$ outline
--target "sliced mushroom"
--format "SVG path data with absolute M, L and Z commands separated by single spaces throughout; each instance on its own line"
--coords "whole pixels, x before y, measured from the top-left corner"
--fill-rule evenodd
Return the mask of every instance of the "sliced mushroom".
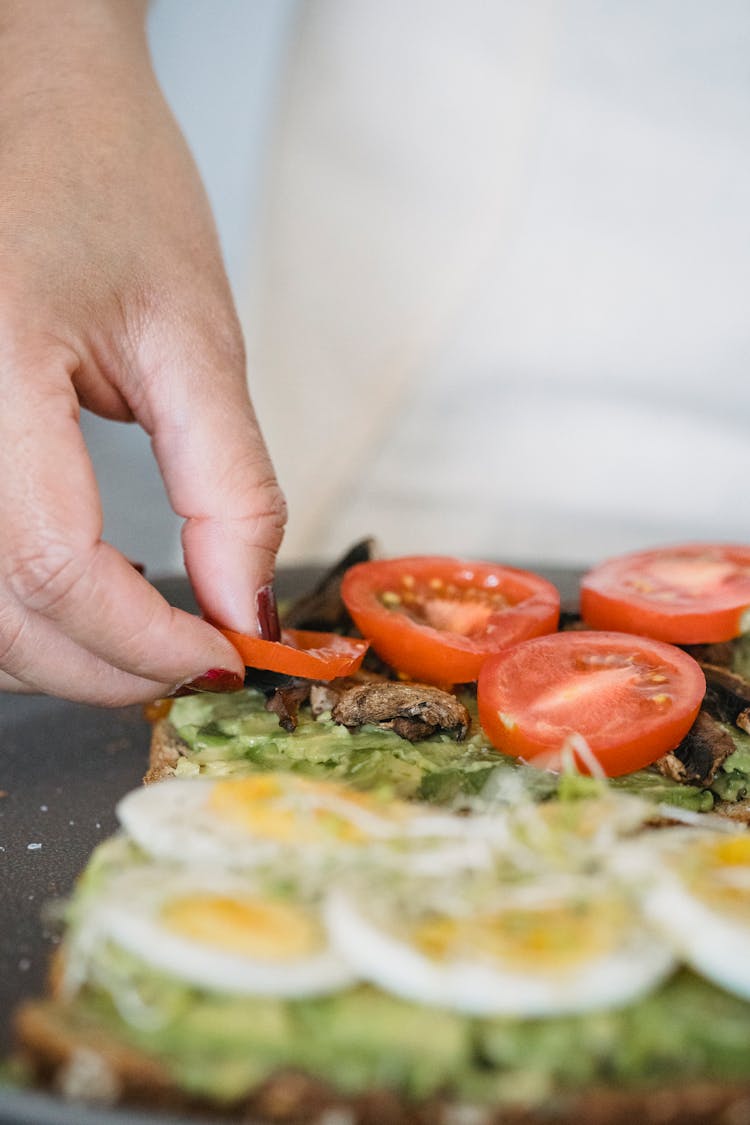
M 688 653 L 702 665 L 707 664 L 731 670 L 735 647 L 735 642 L 731 641 L 724 642 L 690 645 L 683 646 Z
M 750 683 L 741 676 L 717 665 L 702 662 L 701 667 L 706 677 L 707 685 L 706 705 L 712 714 L 722 721 L 736 724 L 741 729 L 750 734 Z
M 390 681 L 371 681 L 350 686 L 341 693 L 331 712 L 334 721 L 353 730 L 365 724 L 373 724 L 383 729 L 392 730 L 401 737 L 413 742 L 419 741 L 438 732 L 446 733 L 459 742 L 465 737 L 470 725 L 470 716 L 465 706 L 452 694 L 428 685 Z
M 267 695 L 265 706 L 266 710 L 277 715 L 282 728 L 291 733 L 296 729 L 298 722 L 298 712 L 300 705 L 307 701 L 311 691 L 311 681 L 302 681 L 292 686 L 277 688 Z
M 655 763 L 661 774 L 681 783 L 696 784 L 706 787 L 711 783 L 722 764 L 735 751 L 735 745 L 730 735 L 712 715 L 702 708 L 691 730 L 676 749 L 665 755 Z

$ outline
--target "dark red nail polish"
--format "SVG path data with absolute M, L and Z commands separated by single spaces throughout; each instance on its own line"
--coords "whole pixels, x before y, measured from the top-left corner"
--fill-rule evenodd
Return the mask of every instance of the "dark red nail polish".
M 259 590 L 256 599 L 256 608 L 260 635 L 263 639 L 271 641 L 280 641 L 281 632 L 275 595 L 272 585 L 266 585 Z
M 178 698 L 182 696 L 195 694 L 199 692 L 228 693 L 240 690 L 243 686 L 243 677 L 225 669 L 211 669 L 202 675 L 187 683 L 178 687 L 169 697 Z

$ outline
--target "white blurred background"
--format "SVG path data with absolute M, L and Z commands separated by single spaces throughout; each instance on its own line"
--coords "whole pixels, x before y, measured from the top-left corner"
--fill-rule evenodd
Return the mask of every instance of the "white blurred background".
M 206 180 L 249 344 L 250 385 L 291 510 L 283 559 L 330 557 L 360 534 L 374 533 L 387 554 L 428 551 L 521 560 L 587 562 L 624 549 L 684 538 L 750 539 L 750 432 L 750 6 L 743 0 L 484 0 L 156 0 L 149 26 L 157 70 Z M 86 430 L 104 496 L 107 538 L 157 573 L 180 569 L 178 526 L 169 515 L 145 439 L 132 428 L 90 421 Z

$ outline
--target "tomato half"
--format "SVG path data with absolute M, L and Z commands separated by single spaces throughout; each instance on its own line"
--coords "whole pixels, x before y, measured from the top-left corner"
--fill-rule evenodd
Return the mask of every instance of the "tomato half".
M 492 654 L 519 641 L 555 630 L 559 618 L 560 596 L 554 585 L 536 575 L 522 570 L 481 562 L 468 562 L 451 558 L 421 556 L 360 563 L 346 572 L 342 584 L 342 597 L 361 634 L 369 638 L 376 653 L 395 669 L 415 679 L 444 686 L 476 680 L 483 662 Z
M 618 630 L 650 636 L 677 644 L 715 643 L 732 639 L 750 628 L 750 547 L 693 543 L 629 554 L 606 561 L 587 573 L 581 583 L 581 612 L 585 622 L 593 628 Z
M 248 667 L 325 681 L 352 674 L 358 670 L 369 646 L 368 641 L 341 636 L 337 634 L 288 629 L 282 630 L 281 641 L 271 641 L 223 628 L 218 630 L 235 646 Z
M 579 631 L 555 634 L 527 641 L 486 661 L 478 680 L 478 708 L 481 725 L 497 749 L 544 768 L 558 770 L 564 765 L 567 748 L 580 772 L 592 773 L 589 752 L 607 776 L 618 776 L 646 766 L 677 746 L 695 721 L 705 692 L 705 679 L 697 662 L 682 650 L 655 640 L 620 633 Z

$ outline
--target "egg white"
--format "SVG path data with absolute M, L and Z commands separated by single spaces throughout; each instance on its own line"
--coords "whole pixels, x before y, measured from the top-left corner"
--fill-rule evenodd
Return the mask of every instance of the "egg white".
M 341 888 L 330 895 L 325 908 L 325 917 L 334 945 L 365 980 L 406 999 L 471 1015 L 531 1017 L 560 1015 L 623 1006 L 654 988 L 673 970 L 674 958 L 665 944 L 654 937 L 636 917 L 629 929 L 620 933 L 617 942 L 592 959 L 561 966 L 520 967 L 513 961 L 466 956 L 450 960 L 431 958 L 405 937 L 398 925 L 388 925 L 387 912 L 379 912 L 376 922 L 373 908 Z
M 201 778 L 180 780 L 170 779 L 130 792 L 118 803 L 116 811 L 119 822 L 130 838 L 150 857 L 178 862 L 218 862 L 233 867 L 262 863 L 278 852 L 278 847 L 272 842 L 252 838 L 234 825 L 215 816 L 207 803 L 214 783 Z
M 467 818 L 448 811 L 432 810 L 399 802 L 379 802 L 353 791 L 350 801 L 343 785 L 300 779 L 288 773 L 256 775 L 279 783 L 280 794 L 267 803 L 268 822 L 272 824 L 274 808 L 283 816 L 291 817 L 287 840 L 225 817 L 210 802 L 216 786 L 234 783 L 203 778 L 167 780 L 129 793 L 116 807 L 120 823 L 127 834 L 149 857 L 178 863 L 215 864 L 234 870 L 258 867 L 286 855 L 297 869 L 308 871 L 322 863 L 334 869 L 351 863 L 388 864 L 425 874 L 490 865 L 498 849 L 506 847 L 509 837 L 504 817 L 500 814 Z M 351 838 L 326 825 L 324 813 L 351 829 Z
M 688 830 L 671 829 L 663 831 L 659 838 L 641 842 L 638 855 L 645 874 L 644 912 L 682 960 L 697 972 L 727 990 L 745 999 L 750 999 L 750 865 L 742 866 L 737 889 L 739 911 L 722 910 L 720 900 L 703 898 L 699 887 L 685 876 L 684 867 L 692 849 L 699 849 L 703 843 L 727 839 L 727 832 L 709 834 L 698 829 Z M 699 859 L 704 877 L 720 880 L 733 875 L 719 862 L 714 863 L 703 852 Z
M 175 872 L 171 867 L 130 870 L 111 880 L 105 894 L 97 898 L 80 924 L 69 959 L 74 979 L 68 980 L 66 991 L 73 991 L 86 978 L 86 966 L 99 943 L 108 941 L 139 958 L 144 964 L 193 985 L 232 995 L 302 997 L 328 994 L 352 984 L 356 976 L 338 951 L 334 950 L 313 906 L 296 904 L 308 920 L 312 916 L 316 938 L 311 947 L 290 955 L 257 956 L 228 950 L 211 942 L 202 942 L 174 931 L 161 916 L 170 903 L 196 895 L 223 896 L 266 902 L 273 901 L 273 891 L 225 873 Z
M 288 840 L 278 839 L 224 817 L 210 803 L 216 786 L 233 785 L 232 781 L 196 778 L 183 780 L 171 779 L 129 793 L 117 805 L 117 815 L 126 833 L 150 856 L 180 862 L 218 862 L 233 869 L 262 863 L 295 845 L 294 835 Z M 391 839 L 399 833 L 398 819 L 383 813 L 347 801 L 336 786 L 305 781 L 288 774 L 259 775 L 279 780 L 281 796 L 267 802 L 266 808 L 278 807 L 281 812 L 292 815 L 306 852 L 332 846 L 337 850 L 346 849 L 351 843 L 320 826 L 313 842 L 305 837 L 305 831 L 319 810 L 327 811 L 351 825 L 363 838 L 374 842 Z

